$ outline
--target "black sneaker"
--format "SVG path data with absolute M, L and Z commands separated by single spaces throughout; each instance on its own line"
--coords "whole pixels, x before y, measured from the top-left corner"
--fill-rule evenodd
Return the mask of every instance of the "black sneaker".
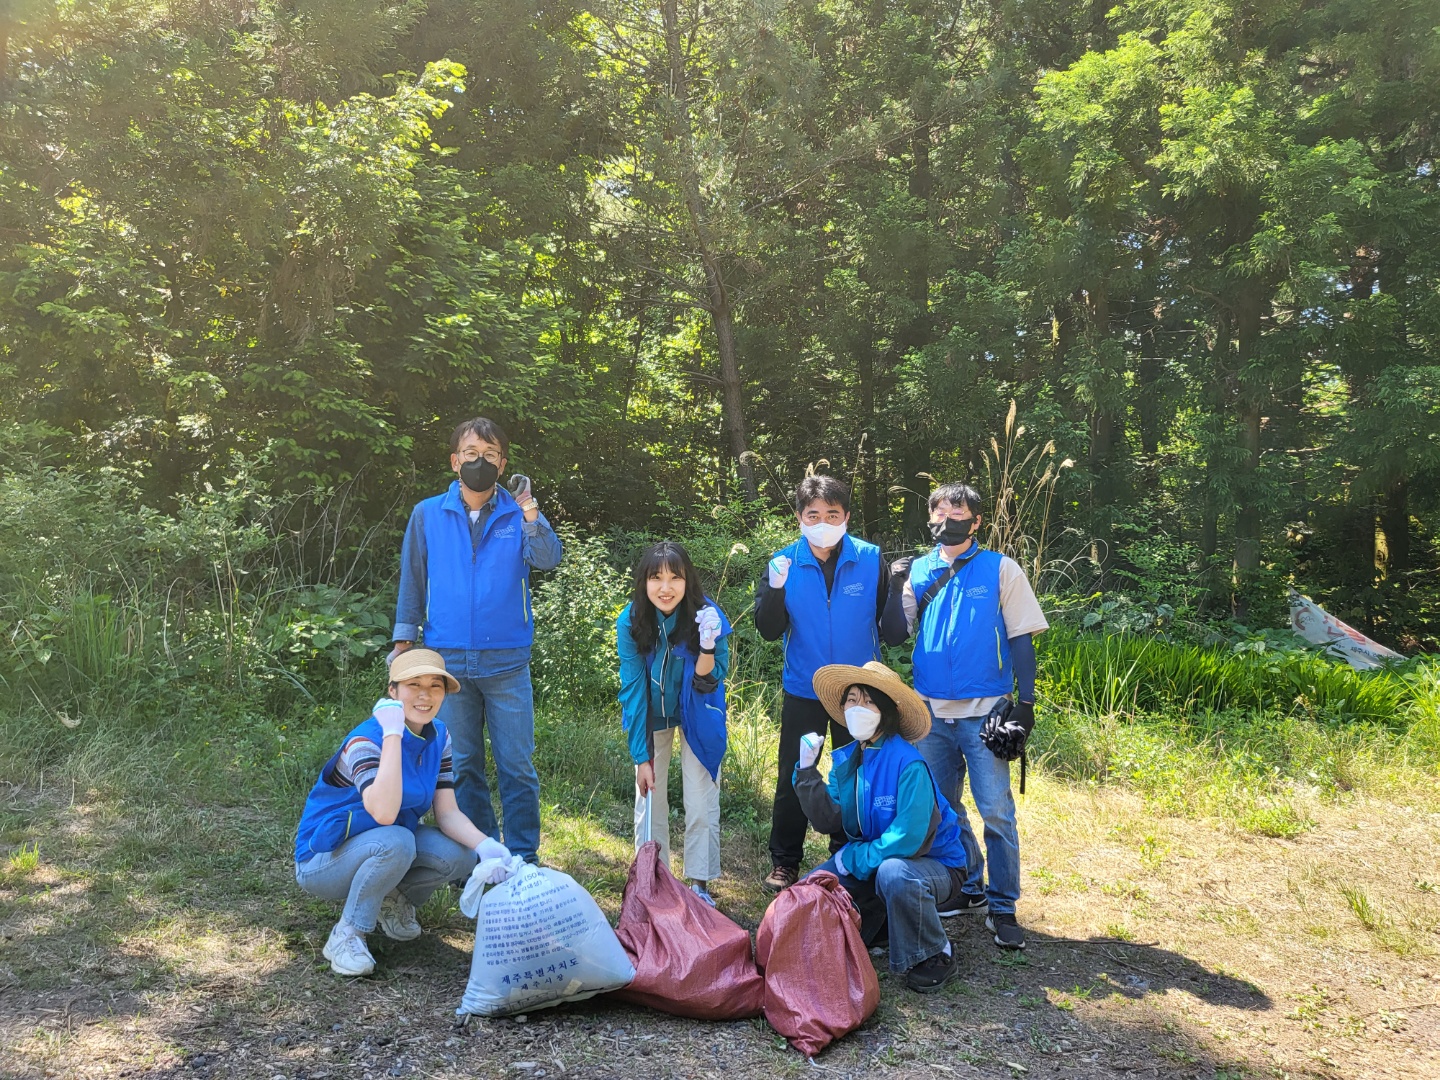
M 985 925 L 994 935 L 994 943 L 1003 949 L 1022 950 L 1026 947 L 1024 933 L 1013 913 L 997 913 L 987 916 Z
M 984 894 L 961 893 L 957 902 L 951 904 L 944 910 L 939 910 L 938 915 L 943 918 L 949 918 L 963 913 L 976 914 L 986 913 L 988 909 L 988 901 Z
M 910 970 L 906 975 L 906 985 L 912 990 L 922 993 L 931 993 L 939 990 L 958 973 L 958 959 L 952 954 L 948 955 L 942 952 L 923 961 Z

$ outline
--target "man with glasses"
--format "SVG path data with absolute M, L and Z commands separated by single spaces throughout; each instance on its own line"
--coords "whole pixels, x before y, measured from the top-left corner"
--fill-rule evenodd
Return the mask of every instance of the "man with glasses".
M 886 644 L 899 645 L 914 631 L 913 677 L 915 688 L 927 702 L 936 723 L 917 746 L 958 817 L 967 858 L 967 879 L 959 906 L 943 914 L 987 911 L 987 924 L 1000 948 L 1023 949 L 1026 940 L 1014 914 L 1020 891 L 1018 835 L 1009 761 L 1020 754 L 1034 722 L 1035 652 L 1033 638 L 1049 626 L 1022 568 L 1011 557 L 983 548 L 975 537 L 982 525 L 980 494 L 965 484 L 944 484 L 929 496 L 930 532 L 937 545 L 926 556 L 896 560 L 891 567 L 891 589 L 881 628 Z M 984 827 L 984 858 L 961 802 L 961 786 L 966 775 Z M 984 881 L 985 857 L 989 862 L 989 882 Z M 1002 757 L 991 748 L 998 745 L 1006 752 Z
M 784 640 L 784 666 L 778 770 L 769 843 L 773 871 L 762 881 L 766 888 L 777 893 L 797 881 L 808 823 L 792 784 L 802 735 L 830 731 L 833 750 L 853 741 L 845 726 L 834 721 L 817 697 L 812 683 L 815 670 L 834 663 L 860 666 L 879 659 L 879 620 L 887 599 L 886 572 L 879 547 L 848 535 L 850 495 L 847 485 L 832 477 L 811 475 L 798 484 L 794 502 L 801 537 L 774 555 L 756 589 L 755 626 L 764 640 Z M 846 842 L 843 833 L 831 837 L 831 852 Z
M 446 670 L 460 682 L 460 692 L 447 694 L 439 715 L 451 736 L 457 801 L 461 810 L 486 836 L 499 835 L 486 777 L 485 732 L 496 764 L 505 846 L 535 863 L 540 839 L 539 782 L 534 766 L 534 710 L 529 662 L 533 634 L 529 582 L 530 570 L 553 570 L 562 559 L 562 544 L 539 509 L 528 476 L 512 475 L 508 490 L 497 483 L 508 463 L 508 438 L 498 424 L 484 417 L 462 422 L 450 436 L 450 465 L 457 478 L 446 492 L 421 501 L 412 511 L 403 541 L 392 658 L 420 641 L 443 656 Z

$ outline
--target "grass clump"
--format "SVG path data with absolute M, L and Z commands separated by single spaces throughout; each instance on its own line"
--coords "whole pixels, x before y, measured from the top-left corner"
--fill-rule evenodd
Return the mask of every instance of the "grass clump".
M 39 869 L 40 861 L 38 840 L 22 844 L 6 860 L 4 875 L 7 881 L 28 876 Z

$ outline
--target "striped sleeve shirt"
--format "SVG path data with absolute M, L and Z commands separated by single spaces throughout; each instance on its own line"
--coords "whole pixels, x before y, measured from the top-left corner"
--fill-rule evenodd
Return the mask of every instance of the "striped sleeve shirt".
M 357 735 L 349 739 L 341 748 L 331 779 L 335 786 L 352 786 L 361 794 L 374 782 L 380 763 L 381 748 L 373 740 Z M 451 737 L 447 729 L 436 789 L 453 789 L 455 785 Z

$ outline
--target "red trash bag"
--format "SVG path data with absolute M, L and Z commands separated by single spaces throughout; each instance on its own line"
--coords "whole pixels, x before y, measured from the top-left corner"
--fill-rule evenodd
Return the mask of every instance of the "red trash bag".
M 706 1020 L 731 1020 L 760 1016 L 764 983 L 753 960 L 749 932 L 707 904 L 673 876 L 661 860 L 659 843 L 651 840 L 642 845 L 630 869 L 622 901 L 617 936 L 635 966 L 635 980 L 614 995 L 623 1000 L 681 1016 Z
M 805 1057 L 813 1057 L 836 1039 L 860 1027 L 876 1009 L 880 995 L 878 979 L 860 934 L 860 915 L 836 876 L 822 870 L 781 892 L 765 912 L 756 938 L 756 959 L 764 975 L 763 1014 L 772 1027 Z

